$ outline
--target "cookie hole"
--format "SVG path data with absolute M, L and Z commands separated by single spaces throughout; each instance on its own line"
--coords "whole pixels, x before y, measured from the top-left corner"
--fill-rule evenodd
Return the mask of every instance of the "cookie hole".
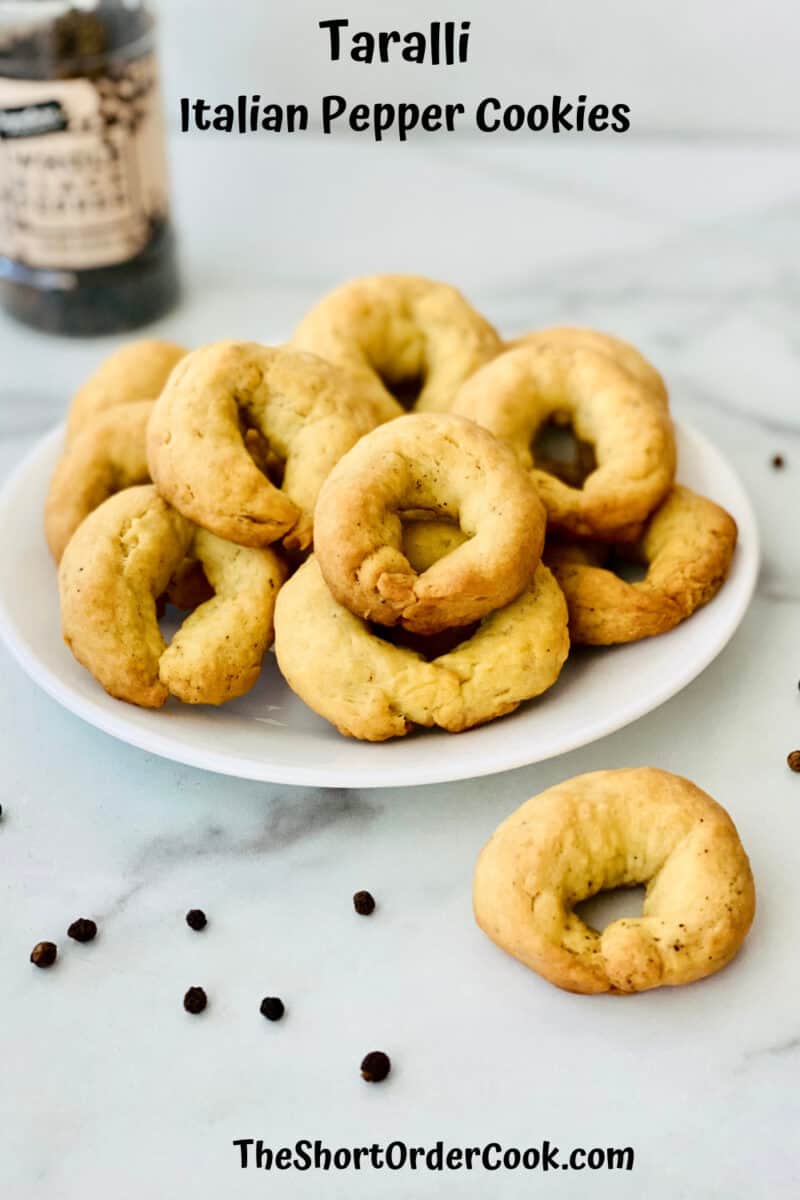
M 637 918 L 642 916 L 642 909 L 645 896 L 645 886 L 633 886 L 605 890 L 575 905 L 574 912 L 589 928 L 600 933 L 610 924 L 622 918 Z
M 433 635 L 422 635 L 411 632 L 399 626 L 390 627 L 368 622 L 368 628 L 375 636 L 392 645 L 412 650 L 421 655 L 425 661 L 430 662 L 439 657 L 452 651 L 472 637 L 479 627 L 480 621 L 461 627 L 445 630 Z
M 282 486 L 285 470 L 285 460 L 276 454 L 269 441 L 255 425 L 248 421 L 246 414 L 240 410 L 240 427 L 245 447 L 251 459 L 256 466 L 269 480 L 277 489 Z
M 641 582 L 648 575 L 648 564 L 629 555 L 623 555 L 618 549 L 612 549 L 604 564 L 605 568 L 626 582 L 631 584 Z
M 167 590 L 156 602 L 156 611 L 161 631 L 167 641 L 171 640 L 187 614 L 213 597 L 215 593 L 205 574 L 202 566 L 199 562 L 186 560 L 176 571 Z
M 536 467 L 553 475 L 572 487 L 581 488 L 586 480 L 598 467 L 593 445 L 578 438 L 569 422 L 553 417 L 540 427 L 531 445 L 531 453 Z
M 414 409 L 424 388 L 426 380 L 424 373 L 420 373 L 402 378 L 390 378 L 384 374 L 381 377 L 383 384 L 406 412 Z

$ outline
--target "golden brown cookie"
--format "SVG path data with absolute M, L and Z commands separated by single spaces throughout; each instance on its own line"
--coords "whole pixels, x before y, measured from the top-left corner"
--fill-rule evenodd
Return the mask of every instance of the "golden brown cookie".
M 613 335 L 589 328 L 573 326 L 554 326 L 535 330 L 520 336 L 507 343 L 508 348 L 523 346 L 553 345 L 566 349 L 586 348 L 604 353 L 610 357 L 642 384 L 659 395 L 664 403 L 668 403 L 668 394 L 663 378 L 660 373 L 646 357 L 630 343 Z
M 547 510 L 549 525 L 566 533 L 617 541 L 653 511 L 673 483 L 676 456 L 673 430 L 667 404 L 655 389 L 643 384 L 605 352 L 553 343 L 534 344 L 509 349 L 483 368 L 461 387 L 453 410 L 479 423 L 509 444 L 534 481 Z M 578 440 L 593 447 L 596 466 L 579 488 L 536 466 L 534 440 L 547 423 L 571 425 Z
M 75 657 L 111 695 L 145 707 L 159 708 L 171 693 L 186 703 L 220 704 L 245 693 L 257 681 L 264 653 L 272 641 L 274 601 L 283 578 L 283 568 L 273 552 L 237 546 L 194 526 L 147 485 L 126 489 L 102 503 L 79 527 L 66 548 L 58 571 L 63 635 Z M 185 620 L 168 647 L 165 643 L 156 617 L 156 601 L 166 590 L 173 574 L 187 556 L 199 561 L 215 594 Z
M 522 702 L 540 694 L 555 683 L 568 653 L 567 616 L 563 596 L 549 571 L 540 564 L 530 587 L 507 606 L 491 613 L 467 639 L 429 662 L 420 651 L 385 641 L 367 623 L 336 602 L 326 585 L 314 555 L 285 583 L 277 601 L 275 654 L 281 671 L 292 689 L 312 709 L 336 726 L 342 734 L 374 742 L 405 735 L 415 726 L 438 727 L 457 733 L 512 711 Z
M 477 923 L 501 948 L 562 989 L 583 993 L 628 993 L 691 982 L 719 971 L 736 955 L 750 927 L 755 910 L 755 892 L 749 863 L 732 820 L 721 806 L 688 780 L 653 767 L 592 772 L 570 779 L 530 799 L 500 825 L 479 856 L 472 895 Z M 616 920 L 601 933 L 587 926 L 574 911 L 575 905 L 600 892 L 646 884 L 642 917 Z
M 304 548 L 311 543 L 313 509 L 320 486 L 338 459 L 376 423 L 369 407 L 360 402 L 359 386 L 348 374 L 308 353 L 226 340 L 192 352 L 174 371 L 153 412 L 148 433 L 148 456 L 151 474 L 159 492 L 186 516 L 208 530 L 243 545 L 264 546 L 282 538 L 290 549 Z
M 126 344 L 109 356 L 77 392 L 72 400 L 67 419 L 67 442 L 71 441 L 90 420 L 100 413 L 119 405 L 157 399 L 173 368 L 186 353 L 185 349 L 172 343 L 155 339 L 143 339 Z
M 638 545 L 619 549 L 623 556 L 648 564 L 644 579 L 630 583 L 604 567 L 605 556 L 600 546 L 554 541 L 545 547 L 545 559 L 564 591 L 570 615 L 570 634 L 573 644 L 605 645 L 635 641 L 668 631 L 714 597 L 728 575 L 737 539 L 737 524 L 724 508 L 678 484 L 648 522 Z
M 146 447 L 147 425 L 154 403 L 141 401 L 118 405 L 90 417 L 67 445 L 52 477 L 45 508 L 45 533 L 53 558 L 58 562 L 71 536 L 83 520 L 106 499 L 122 489 L 149 481 Z
M 306 315 L 292 338 L 293 346 L 316 353 L 356 374 L 383 421 L 412 408 L 418 411 L 448 411 L 460 384 L 502 349 L 498 334 L 454 287 L 419 276 L 386 274 L 352 279 L 326 296 Z
M 337 600 L 363 618 L 425 634 L 467 624 L 510 602 L 530 583 L 541 554 L 545 515 L 534 487 L 508 447 L 471 422 L 447 413 L 408 414 L 373 430 L 339 461 L 321 490 L 315 512 L 315 550 L 323 575 Z M 419 575 L 402 552 L 402 519 L 405 512 L 420 512 L 457 522 L 469 540 Z

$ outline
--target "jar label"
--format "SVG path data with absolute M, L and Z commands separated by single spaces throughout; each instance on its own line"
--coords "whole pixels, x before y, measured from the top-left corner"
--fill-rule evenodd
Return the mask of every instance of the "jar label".
M 161 105 L 155 59 L 150 55 L 131 62 L 110 66 L 103 76 L 52 81 L 37 81 L 0 78 L 0 255 L 33 268 L 82 270 L 114 265 L 128 261 L 141 251 L 168 214 L 168 194 Z

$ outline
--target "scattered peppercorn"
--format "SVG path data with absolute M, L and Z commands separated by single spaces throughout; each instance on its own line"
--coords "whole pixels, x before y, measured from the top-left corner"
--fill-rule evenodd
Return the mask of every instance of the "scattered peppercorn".
M 389 1074 L 391 1069 L 391 1063 L 389 1058 L 383 1051 L 372 1051 L 365 1056 L 361 1063 L 360 1069 L 362 1077 L 365 1081 L 372 1083 L 382 1082 Z
M 800 750 L 793 750 L 787 757 L 787 763 L 790 769 L 795 772 L 800 772 Z
M 57 956 L 57 947 L 54 943 L 45 941 L 37 944 L 33 949 L 30 956 L 30 961 L 39 968 L 49 968 L 55 963 Z
M 2 819 L 3 813 L 3 807 L 1 803 L 0 805 L 0 819 Z
M 772 459 L 772 466 L 776 469 L 780 469 L 784 467 L 785 463 L 784 457 L 780 454 L 775 454 Z
M 260 1007 L 261 1014 L 267 1019 L 274 1022 L 280 1020 L 284 1015 L 285 1011 L 285 1007 L 281 999 L 277 997 L 265 997 L 262 1001 Z
M 189 927 L 196 931 L 201 931 L 207 926 L 207 919 L 205 914 L 202 910 L 196 909 L 192 909 L 186 915 L 186 922 Z
M 96 937 L 97 931 L 97 925 L 93 920 L 85 918 L 80 918 L 72 923 L 69 927 L 67 932 L 69 937 L 79 942 L 84 943 L 90 942 Z
M 355 910 L 359 915 L 371 915 L 376 907 L 375 900 L 369 891 L 362 890 L 355 893 L 353 897 L 353 902 Z
M 186 1011 L 194 1015 L 198 1014 L 204 1011 L 208 1004 L 207 996 L 203 988 L 199 987 L 190 987 L 184 996 L 183 1005 Z

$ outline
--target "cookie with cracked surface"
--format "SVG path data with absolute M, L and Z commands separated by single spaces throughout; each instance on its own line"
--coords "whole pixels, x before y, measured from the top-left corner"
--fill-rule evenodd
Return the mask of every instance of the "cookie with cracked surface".
M 336 599 L 362 618 L 427 634 L 472 622 L 509 603 L 530 584 L 540 558 L 544 534 L 545 514 L 534 486 L 508 447 L 472 422 L 451 414 L 422 413 L 405 415 L 372 431 L 341 459 L 321 488 L 315 512 L 315 552 L 323 574 Z M 411 512 L 456 522 L 469 539 L 419 575 L 402 551 L 403 515 Z
M 265 546 L 281 539 L 289 549 L 305 549 L 312 540 L 312 514 L 318 491 L 334 464 L 377 422 L 370 408 L 362 403 L 358 383 L 351 376 L 310 353 L 225 340 L 194 351 L 176 368 L 153 410 L 148 431 L 148 458 L 151 475 L 160 493 L 189 519 L 219 536 L 246 546 Z
M 272 642 L 274 605 L 285 571 L 271 550 L 239 547 L 195 526 L 158 495 L 152 484 L 127 489 L 105 501 L 82 523 L 67 546 L 58 569 L 63 635 L 74 656 L 112 696 L 146 707 L 161 708 L 170 694 L 187 703 L 219 705 L 244 693 L 257 681 L 264 653 Z M 156 603 L 168 588 L 174 573 L 187 558 L 199 562 L 214 595 L 194 609 L 167 646 L 158 624 Z
M 652 385 L 644 384 L 607 353 L 584 346 L 544 342 L 518 345 L 497 357 L 461 386 L 452 410 L 475 421 L 509 444 L 534 482 L 547 511 L 548 525 L 560 531 L 605 540 L 624 540 L 662 502 L 673 482 L 676 462 L 674 433 L 666 399 Z M 579 487 L 538 466 L 534 442 L 547 423 L 572 427 L 579 442 L 591 446 L 596 464 Z
M 554 541 L 545 546 L 545 558 L 565 594 L 570 616 L 570 634 L 573 644 L 606 645 L 632 642 L 668 631 L 713 599 L 728 576 L 737 540 L 737 527 L 733 518 L 717 504 L 683 486 L 676 484 L 646 525 L 638 544 L 618 548 L 621 555 L 647 565 L 645 578 L 630 583 L 605 567 L 606 548 L 598 545 Z
M 302 321 L 292 338 L 292 345 L 314 352 L 356 374 L 383 421 L 407 411 L 448 411 L 459 387 L 472 373 L 500 352 L 502 345 L 498 334 L 456 289 L 446 284 L 415 275 L 382 274 L 358 278 L 341 285 L 315 305 Z
M 497 945 L 558 987 L 578 993 L 629 993 L 692 982 L 720 970 L 736 955 L 750 927 L 755 912 L 755 891 L 749 862 L 731 817 L 708 795 L 687 779 L 650 767 L 592 772 L 569 779 L 530 799 L 500 825 L 482 851 L 476 867 L 472 894 L 477 923 Z M 587 926 L 574 911 L 575 905 L 602 891 L 644 884 L 647 888 L 641 917 L 615 920 L 601 933 Z
M 465 640 L 428 661 L 420 648 L 391 644 L 378 635 L 369 624 L 338 603 L 329 590 L 314 555 L 285 583 L 277 601 L 275 652 L 279 667 L 291 688 L 313 710 L 336 726 L 342 734 L 374 742 L 405 735 L 415 726 L 438 727 L 457 733 L 513 711 L 524 701 L 540 695 L 555 683 L 569 651 L 565 598 L 549 571 L 540 563 L 530 586 L 510 604 L 487 615 Z

